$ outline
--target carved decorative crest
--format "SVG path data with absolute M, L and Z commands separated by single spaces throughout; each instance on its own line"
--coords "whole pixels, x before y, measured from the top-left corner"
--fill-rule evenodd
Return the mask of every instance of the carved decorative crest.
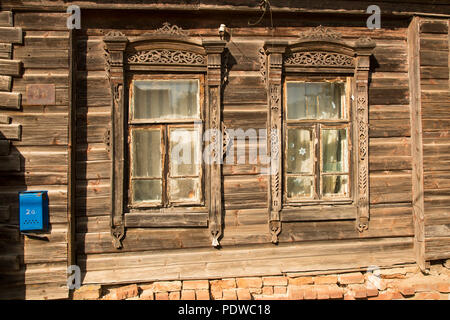
M 354 59 L 351 57 L 343 54 L 328 52 L 295 52 L 285 57 L 284 61 L 285 65 L 311 66 L 318 67 L 324 66 L 341 67 L 354 67 Z
M 154 31 L 155 33 L 167 35 L 174 35 L 179 36 L 186 37 L 189 35 L 187 31 L 184 30 L 180 27 L 176 25 L 172 25 L 168 22 L 164 22 L 162 27 Z
M 182 64 L 195 65 L 206 65 L 206 60 L 204 56 L 199 54 L 187 51 L 178 50 L 160 49 L 154 49 L 152 50 L 140 51 L 133 54 L 129 55 L 127 61 L 131 64 L 177 64 L 184 65 Z
M 326 41 L 338 41 L 342 40 L 342 38 L 341 34 L 333 31 L 328 28 L 324 27 L 320 25 L 321 26 L 319 26 L 308 31 L 304 32 L 299 35 L 300 40 L 307 40 Z
M 123 32 L 113 30 L 111 31 L 109 31 L 105 36 L 106 39 L 117 38 L 121 38 L 125 37 L 125 34 L 121 33 Z

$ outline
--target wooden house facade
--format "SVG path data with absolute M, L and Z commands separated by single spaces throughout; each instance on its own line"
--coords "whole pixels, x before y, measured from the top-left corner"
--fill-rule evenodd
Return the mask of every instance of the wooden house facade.
M 425 273 L 432 261 L 450 259 L 450 122 L 449 43 L 450 4 L 446 1 L 317 1 L 269 1 L 207 1 L 119 1 L 2 0 L 0 4 L 0 297 L 4 299 L 68 299 L 67 268 L 73 265 L 80 267 L 82 285 L 111 285 L 173 281 L 334 273 L 400 266 L 417 265 Z M 19 191 L 48 190 L 50 228 L 42 233 L 21 234 L 19 230 Z M 176 165 L 172 157 L 176 144 L 183 136 L 191 136 L 188 149 L 201 158 L 198 163 Z M 367 8 L 374 3 L 381 8 L 381 29 L 369 29 Z M 68 5 L 80 7 L 81 28 L 69 28 Z

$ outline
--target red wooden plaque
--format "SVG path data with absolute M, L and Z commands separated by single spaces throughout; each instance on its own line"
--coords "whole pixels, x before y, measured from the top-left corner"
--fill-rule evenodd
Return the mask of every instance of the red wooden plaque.
M 55 84 L 31 84 L 26 86 L 26 90 L 27 104 L 30 105 L 55 105 Z

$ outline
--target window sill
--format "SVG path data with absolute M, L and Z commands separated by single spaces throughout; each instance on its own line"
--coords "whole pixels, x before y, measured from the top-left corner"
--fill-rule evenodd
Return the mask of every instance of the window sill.
M 191 211 L 180 209 L 179 211 L 165 212 L 164 213 L 152 211 L 125 213 L 124 217 L 125 219 L 125 227 L 156 227 L 154 228 L 163 227 L 208 227 L 208 222 L 209 214 L 200 210 L 196 211 Z
M 357 207 L 354 205 L 343 204 L 329 205 L 325 205 L 307 205 L 296 207 L 291 206 L 287 206 L 282 209 L 280 213 L 281 221 L 284 222 L 309 221 L 318 221 L 341 220 L 355 220 L 357 216 Z

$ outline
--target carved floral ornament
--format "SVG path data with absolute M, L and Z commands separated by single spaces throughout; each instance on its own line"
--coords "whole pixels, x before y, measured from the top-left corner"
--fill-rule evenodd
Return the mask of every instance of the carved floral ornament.
M 326 66 L 341 67 L 354 67 L 354 58 L 343 54 L 336 53 L 320 52 L 311 52 L 296 52 L 289 55 L 285 57 L 284 61 L 285 65 L 311 66 L 316 67 Z
M 211 119 L 209 123 L 210 127 L 217 129 L 221 128 L 220 105 L 220 95 L 222 82 L 223 64 L 222 57 L 226 42 L 221 40 L 202 40 L 188 38 L 188 33 L 177 26 L 165 23 L 161 28 L 141 36 L 129 38 L 120 31 L 110 31 L 104 35 L 105 53 L 105 70 L 110 83 L 111 97 L 111 128 L 104 140 L 106 146 L 110 149 L 112 162 L 111 175 L 111 204 L 110 231 L 114 247 L 120 250 L 127 229 L 124 209 L 125 193 L 124 183 L 125 175 L 124 163 L 125 145 L 120 137 L 125 137 L 125 114 L 121 111 L 126 109 L 124 94 L 127 65 L 133 68 L 129 70 L 151 70 L 154 65 L 156 70 L 184 70 L 195 73 L 207 72 L 206 83 L 208 87 L 208 102 L 205 106 L 210 112 Z M 212 239 L 213 246 L 217 247 L 220 245 L 219 240 L 222 234 L 222 212 L 220 174 L 220 167 L 214 167 L 208 175 L 211 182 L 216 184 L 215 192 L 211 192 L 208 225 Z M 215 154 L 218 158 L 222 151 L 218 135 L 214 140 Z M 179 217 L 188 224 L 190 217 Z
M 302 40 L 327 41 L 341 41 L 342 37 L 340 33 L 331 30 L 331 29 L 324 27 L 320 25 L 320 26 L 317 27 L 301 33 L 299 35 L 299 39 Z
M 301 33 L 296 41 L 270 40 L 265 42 L 263 49 L 259 50 L 259 55 L 261 74 L 268 90 L 268 102 L 271 122 L 267 125 L 273 130 L 282 126 L 282 115 L 280 111 L 281 89 L 283 74 L 316 72 L 320 68 L 327 70 L 327 74 L 352 74 L 357 84 L 354 102 L 355 113 L 354 124 L 357 130 L 355 143 L 357 159 L 354 164 L 357 172 L 355 179 L 356 184 L 354 202 L 357 213 L 355 218 L 357 231 L 362 232 L 368 229 L 369 215 L 369 200 L 368 129 L 368 83 L 370 68 L 370 57 L 375 47 L 375 42 L 367 36 L 362 37 L 353 42 L 344 41 L 341 34 L 325 27 L 320 26 Z M 279 161 L 279 150 L 281 150 L 281 140 L 271 136 L 271 174 L 268 184 L 270 189 L 268 205 L 269 209 L 269 227 L 273 243 L 277 243 L 282 227 L 283 204 L 280 195 L 280 182 L 283 175 Z
M 181 50 L 157 49 L 141 51 L 129 55 L 127 59 L 129 64 L 173 64 L 182 65 L 186 64 L 193 65 L 206 65 L 206 60 L 204 56 L 199 54 L 187 51 Z

